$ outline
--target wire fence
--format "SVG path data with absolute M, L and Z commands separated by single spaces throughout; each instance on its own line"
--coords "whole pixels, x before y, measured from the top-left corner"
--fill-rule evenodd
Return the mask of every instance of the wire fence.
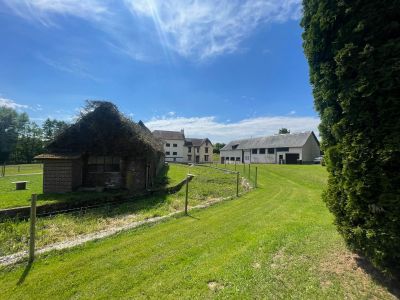
M 20 164 L 16 165 L 12 164 L 8 165 L 4 163 L 0 166 L 0 177 L 10 176 L 23 175 L 41 173 L 43 172 L 43 164 Z
M 211 204 L 227 198 L 233 198 L 247 191 L 251 188 L 245 178 L 232 168 L 224 168 L 220 165 L 197 165 L 193 166 L 177 165 L 172 168 L 176 177 L 181 178 L 190 174 L 194 178 L 174 194 L 160 193 L 129 200 L 124 202 L 118 201 L 88 205 L 62 210 L 48 211 L 44 213 L 38 212 L 35 216 L 36 221 L 34 225 L 35 229 L 36 248 L 41 248 L 56 243 L 75 239 L 80 236 L 113 229 L 152 218 L 163 216 L 176 212 L 184 212 L 193 208 Z M 0 235 L 0 256 L 8 255 L 20 251 L 27 251 L 31 226 L 30 219 L 8 219 L 0 223 L 0 229 L 4 234 Z

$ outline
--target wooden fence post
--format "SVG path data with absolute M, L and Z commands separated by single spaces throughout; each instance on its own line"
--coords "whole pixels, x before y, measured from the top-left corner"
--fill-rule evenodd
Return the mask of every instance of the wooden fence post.
M 37 196 L 36 194 L 32 194 L 31 202 L 30 219 L 30 230 L 29 249 L 29 262 L 33 262 L 35 253 L 35 234 L 36 214 L 36 208 Z
M 236 196 L 239 197 L 239 177 L 240 173 L 238 172 L 237 172 L 237 179 L 236 186 L 237 184 L 236 189 Z
M 189 188 L 188 190 L 189 182 L 189 175 L 187 175 L 186 182 L 186 187 L 185 202 L 185 214 L 186 216 L 188 214 L 187 210 L 188 212 L 188 194 Z
M 257 188 L 257 181 L 258 171 L 258 167 L 256 167 L 255 170 L 255 188 Z

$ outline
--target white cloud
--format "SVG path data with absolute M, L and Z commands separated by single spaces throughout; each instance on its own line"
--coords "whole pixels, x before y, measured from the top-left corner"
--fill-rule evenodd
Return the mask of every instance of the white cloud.
M 43 25 L 48 26 L 55 25 L 55 23 L 52 19 L 52 14 L 61 15 L 69 15 L 87 19 L 100 20 L 108 11 L 108 1 L 92 0 L 28 0 L 24 1 L 14 0 L 4 0 L 7 5 L 18 15 L 23 18 L 37 20 Z
M 17 110 L 26 109 L 27 109 L 30 107 L 27 105 L 17 103 L 13 100 L 1 97 L 0 98 L 0 106 L 1 106 Z
M 105 43 L 113 49 L 125 54 L 136 60 L 150 61 L 149 56 L 158 59 L 160 55 L 154 49 L 162 49 L 167 59 L 171 61 L 170 52 L 198 61 L 205 60 L 220 55 L 244 50 L 243 42 L 255 30 L 261 26 L 273 23 L 280 23 L 299 18 L 301 14 L 301 0 L 186 0 L 125 0 L 121 2 L 110 0 L 27 0 L 23 1 L 5 0 L 14 13 L 24 18 L 37 21 L 46 26 L 57 26 L 54 16 L 63 15 L 78 17 L 93 23 L 99 30 L 103 31 L 109 36 Z
M 219 1 L 211 0 L 196 1 L 166 0 L 125 0 L 132 13 L 137 16 L 151 18 L 159 34 L 160 42 L 183 56 L 204 59 L 225 53 L 230 53 L 238 50 L 242 41 L 255 29 L 262 24 L 282 22 L 292 19 L 299 19 L 301 12 L 301 0 L 223 0 Z
M 185 133 L 188 137 L 208 137 L 214 142 L 228 142 L 237 139 L 271 135 L 276 134 L 280 128 L 284 127 L 290 129 L 292 133 L 297 132 L 312 130 L 318 135 L 318 125 L 321 121 L 316 117 L 301 117 L 281 116 L 248 118 L 237 122 L 218 122 L 214 116 L 206 117 L 162 117 L 154 118 L 146 122 L 146 126 L 152 130 L 158 129 L 163 130 L 174 130 L 178 131 L 184 127 Z
M 296 113 L 296 111 L 295 110 L 291 110 L 288 114 L 289 115 L 295 115 Z

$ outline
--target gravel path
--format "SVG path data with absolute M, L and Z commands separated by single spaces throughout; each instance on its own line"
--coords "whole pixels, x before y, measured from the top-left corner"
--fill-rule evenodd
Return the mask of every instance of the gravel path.
M 36 255 L 45 253 L 51 251 L 56 250 L 60 250 L 70 248 L 83 244 L 87 242 L 104 238 L 115 234 L 119 232 L 131 229 L 136 228 L 145 224 L 157 223 L 163 220 L 168 219 L 178 214 L 183 212 L 183 209 L 164 216 L 150 218 L 140 221 L 133 222 L 122 226 L 110 228 L 108 229 L 92 233 L 78 236 L 75 239 L 57 243 L 35 250 Z M 28 251 L 22 251 L 9 255 L 0 257 L 0 265 L 7 266 L 18 262 L 28 257 Z M 217 203 L 235 198 L 233 195 L 229 197 L 221 198 L 209 201 L 203 204 L 195 206 L 189 208 L 189 210 L 205 208 Z M 245 192 L 240 195 L 242 195 L 247 192 Z

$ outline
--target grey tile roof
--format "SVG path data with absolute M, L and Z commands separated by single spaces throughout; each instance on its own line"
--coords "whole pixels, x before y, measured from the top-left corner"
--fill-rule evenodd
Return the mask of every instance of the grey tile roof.
M 183 133 L 179 131 L 171 131 L 155 130 L 154 132 L 153 130 L 153 135 L 158 138 L 164 140 L 184 140 L 185 138 L 184 133 Z
M 316 138 L 312 131 L 307 132 L 288 134 L 280 134 L 271 136 L 254 138 L 232 141 L 223 147 L 221 151 L 238 149 L 240 150 L 260 148 L 267 148 L 290 147 L 302 147 L 306 142 L 310 135 L 312 135 Z M 232 148 L 236 146 L 236 148 Z

